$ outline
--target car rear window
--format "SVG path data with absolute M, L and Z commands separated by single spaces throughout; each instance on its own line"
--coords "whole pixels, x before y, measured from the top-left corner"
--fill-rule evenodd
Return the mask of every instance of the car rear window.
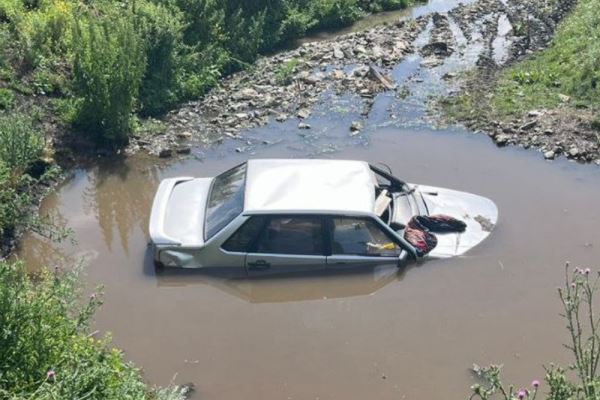
M 208 240 L 221 230 L 240 214 L 243 210 L 245 181 L 246 173 L 246 165 L 245 163 L 225 172 L 214 179 L 209 196 L 206 213 L 205 240 Z

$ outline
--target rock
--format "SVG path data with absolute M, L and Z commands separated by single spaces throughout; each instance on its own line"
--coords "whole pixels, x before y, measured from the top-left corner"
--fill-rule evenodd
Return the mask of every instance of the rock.
M 339 48 L 335 47 L 333 51 L 333 57 L 337 59 L 343 59 L 345 57 L 343 51 Z
M 494 137 L 495 143 L 499 146 L 503 146 L 507 144 L 510 139 L 510 136 L 506 134 L 500 134 Z
M 297 115 L 298 118 L 305 119 L 309 117 L 310 115 L 310 110 L 306 109 L 307 108 L 303 108 L 298 110 Z
M 536 110 L 532 110 L 528 112 L 528 117 L 536 118 L 542 116 L 543 114 L 543 112 Z
M 358 132 L 362 130 L 363 128 L 363 124 L 359 121 L 354 121 L 351 123 L 350 130 L 352 132 Z
M 580 150 L 576 147 L 574 146 L 569 149 L 568 154 L 571 157 L 576 157 L 580 154 Z
M 238 91 L 234 97 L 240 100 L 250 100 L 255 98 L 258 97 L 258 92 L 255 90 L 251 88 L 246 88 L 239 91 Z
M 178 132 L 176 136 L 180 139 L 191 139 L 193 135 L 192 134 L 190 131 L 185 131 L 181 132 Z
M 288 117 L 287 115 L 282 113 L 283 114 L 278 114 L 275 118 L 276 121 L 279 122 L 284 122 Z
M 172 150 L 169 148 L 163 148 L 159 150 L 158 155 L 161 158 L 168 158 L 172 156 Z
M 375 59 L 381 58 L 383 54 L 383 51 L 381 47 L 376 45 L 372 49 L 372 58 Z
M 307 76 L 302 79 L 304 83 L 311 84 L 309 85 L 314 85 L 322 81 L 323 79 L 323 74 L 321 73 L 317 73 L 315 74 L 311 74 Z
M 448 80 L 452 79 L 456 77 L 456 74 L 452 72 L 448 72 L 442 76 L 442 79 L 447 80 Z
M 422 47 L 421 54 L 427 57 L 427 56 L 448 57 L 455 50 L 445 42 L 438 41 L 429 43 Z
M 332 73 L 333 78 L 337 80 L 341 80 L 345 78 L 346 76 L 344 72 L 345 71 L 339 70 L 334 70 Z
M 311 125 L 303 122 L 300 122 L 298 125 L 298 129 L 311 129 Z
M 189 146 L 181 146 L 177 148 L 176 151 L 179 154 L 190 154 L 191 152 L 191 147 Z
M 536 126 L 538 122 L 536 121 L 538 120 L 532 120 L 534 121 L 530 121 L 524 124 L 520 127 L 520 130 L 525 131 L 529 130 Z
M 551 150 L 549 151 L 544 152 L 544 158 L 548 160 L 552 160 L 554 159 L 556 155 L 554 151 Z
M 235 116 L 238 119 L 246 119 L 250 116 L 246 113 L 236 113 Z
M 564 103 L 569 102 L 571 99 L 571 97 L 563 94 L 559 94 L 558 96 L 560 101 Z
M 551 129 L 546 129 L 545 131 L 544 129 L 544 134 L 549 136 L 554 134 L 554 131 Z
M 361 45 L 357 45 L 354 49 L 354 53 L 357 54 L 365 54 L 366 52 L 366 51 L 365 47 Z

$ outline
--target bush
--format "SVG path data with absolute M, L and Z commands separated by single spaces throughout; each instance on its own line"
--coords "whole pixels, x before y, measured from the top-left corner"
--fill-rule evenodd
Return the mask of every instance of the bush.
M 28 167 L 30 163 L 38 159 L 42 154 L 44 147 L 44 141 L 41 135 L 36 129 L 31 119 L 23 114 L 16 113 L 16 114 L 0 116 L 0 161 L 17 175 Z
M 141 2 L 136 12 L 137 26 L 140 36 L 144 38 L 147 66 L 141 85 L 139 96 L 141 114 L 155 116 L 164 113 L 177 101 L 177 77 L 181 68 L 181 60 L 179 55 L 183 33 L 182 13 L 175 8 L 169 8 L 160 4 Z
M 112 144 L 121 145 L 126 143 L 132 127 L 132 115 L 145 67 L 144 47 L 138 34 L 133 27 L 132 19 L 129 15 L 109 20 L 94 21 L 95 17 L 90 15 L 84 23 L 78 23 L 74 32 L 75 36 L 74 81 L 74 90 L 80 99 L 75 125 L 77 129 L 102 144 Z
M 26 192 L 18 192 L 17 187 L 22 186 L 22 182 L 25 178 L 13 176 L 10 170 L 2 160 L 0 160 L 0 241 L 5 235 L 10 236 L 13 231 L 17 223 L 22 221 L 28 206 L 30 204 L 29 197 Z

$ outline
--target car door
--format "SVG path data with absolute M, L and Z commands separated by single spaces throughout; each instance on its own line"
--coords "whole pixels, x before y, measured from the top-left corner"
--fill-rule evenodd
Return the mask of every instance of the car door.
M 322 217 L 311 215 L 274 215 L 268 217 L 264 226 L 246 255 L 245 264 L 249 275 L 261 275 L 266 274 L 316 270 L 325 268 L 326 263 L 325 250 L 325 232 Z
M 400 256 L 404 251 L 396 239 L 386 232 L 378 221 L 369 217 L 362 217 L 330 216 L 328 222 L 328 227 L 331 243 L 330 255 L 326 259 L 328 268 L 343 267 L 350 264 L 397 264 Z

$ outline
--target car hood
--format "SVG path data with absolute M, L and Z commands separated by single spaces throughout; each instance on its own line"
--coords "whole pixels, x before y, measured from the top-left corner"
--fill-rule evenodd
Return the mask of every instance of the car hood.
M 467 225 L 466 230 L 461 233 L 436 233 L 438 244 L 429 254 L 430 257 L 439 258 L 446 258 L 463 254 L 481 242 L 490 235 L 498 220 L 498 210 L 494 202 L 487 198 L 469 193 L 436 187 L 418 185 L 417 194 L 421 196 L 427 207 L 429 215 L 444 214 L 464 221 Z
M 149 229 L 152 242 L 158 245 L 179 245 L 193 247 L 200 247 L 204 245 L 204 226 L 206 205 L 211 183 L 214 178 L 201 178 L 195 179 L 188 177 L 164 179 L 160 184 L 154 199 L 151 215 Z

